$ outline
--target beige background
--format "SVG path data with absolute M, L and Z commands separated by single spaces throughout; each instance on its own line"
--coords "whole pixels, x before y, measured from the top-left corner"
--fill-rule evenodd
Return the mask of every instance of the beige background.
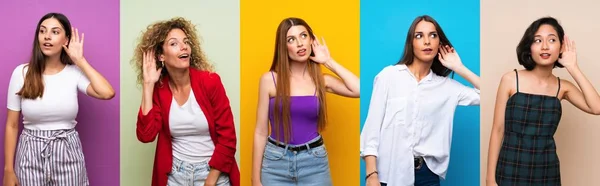
M 121 0 L 120 23 L 120 49 L 121 53 L 120 78 L 121 86 L 120 119 L 121 123 L 120 134 L 121 145 L 120 150 L 120 173 L 121 185 L 134 186 L 150 185 L 156 143 L 143 144 L 137 140 L 135 131 L 137 115 L 141 100 L 140 87 L 136 85 L 136 74 L 130 63 L 137 40 L 143 30 L 149 25 L 157 21 L 166 20 L 178 16 L 186 18 L 196 25 L 197 33 L 201 39 L 201 46 L 209 60 L 214 64 L 217 72 L 221 77 L 229 99 L 235 119 L 238 150 L 236 156 L 239 165 L 239 140 L 240 93 L 239 89 L 240 83 L 239 18 L 239 0 L 222 0 L 218 1 L 200 0 L 172 0 L 168 1 L 152 0 Z
M 481 157 L 480 161 L 481 169 L 481 184 L 485 186 L 485 177 L 487 170 L 487 153 L 492 123 L 496 92 L 501 76 L 513 69 L 525 69 L 517 63 L 516 47 L 529 24 L 541 17 L 550 16 L 557 18 L 563 27 L 566 34 L 576 42 L 579 66 L 598 91 L 600 87 L 600 62 L 597 56 L 600 39 L 596 31 L 600 30 L 600 13 L 597 9 L 600 5 L 597 1 L 589 0 L 548 0 L 540 1 L 506 0 L 498 1 L 489 0 L 481 2 L 481 72 L 482 76 L 481 103 Z M 561 164 L 562 185 L 600 185 L 598 174 L 600 170 L 600 145 L 596 145 L 600 140 L 600 116 L 589 115 L 578 109 L 567 101 L 562 100 L 563 112 L 561 121 L 555 136 L 558 154 Z M 565 69 L 555 69 L 554 74 L 575 83 L 572 78 Z

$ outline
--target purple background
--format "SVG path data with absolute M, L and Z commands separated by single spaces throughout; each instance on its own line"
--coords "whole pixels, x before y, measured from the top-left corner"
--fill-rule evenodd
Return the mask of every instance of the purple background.
M 52 12 L 62 13 L 68 17 L 74 27 L 79 29 L 80 34 L 85 32 L 84 55 L 90 64 L 108 80 L 116 91 L 116 96 L 111 100 L 105 101 L 96 99 L 79 94 L 79 114 L 77 118 L 78 124 L 76 128 L 80 134 L 86 161 L 87 170 L 91 185 L 119 185 L 119 86 L 119 0 L 111 0 L 94 1 L 86 0 L 57 0 L 53 1 L 23 0 L 3 0 L 0 4 L 0 22 L 2 26 L 0 30 L 0 56 L 2 67 L 0 71 L 0 105 L 6 109 L 7 89 L 13 69 L 20 64 L 28 62 L 31 52 L 36 26 L 40 18 L 47 13 Z M 0 126 L 0 150 L 4 155 L 4 137 L 5 125 Z M 5 123 L 7 110 L 0 110 L 0 123 Z M 4 158 L 0 158 L 0 164 L 4 165 Z M 1 172 L 3 176 L 3 168 Z

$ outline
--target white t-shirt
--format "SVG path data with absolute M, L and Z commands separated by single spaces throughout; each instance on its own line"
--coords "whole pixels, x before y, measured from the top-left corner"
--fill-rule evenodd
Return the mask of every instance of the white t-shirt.
M 12 74 L 8 89 L 7 102 L 7 108 L 14 111 L 20 111 L 23 115 L 23 120 L 24 128 L 32 130 L 54 130 L 71 129 L 75 127 L 77 123 L 76 118 L 78 111 L 78 98 L 77 89 L 85 94 L 90 82 L 86 76 L 81 72 L 79 68 L 74 65 L 66 65 L 65 68 L 58 73 L 51 75 L 43 75 L 44 89 L 43 97 L 34 100 L 30 99 L 23 99 L 15 93 L 20 91 L 23 86 L 26 73 L 28 68 L 26 63 L 15 68 Z
M 180 107 L 173 96 L 169 116 L 169 125 L 172 138 L 173 156 L 181 160 L 192 163 L 201 162 L 210 159 L 214 151 L 215 147 L 210 135 L 208 123 L 206 117 L 195 98 L 192 90 L 190 90 L 190 94 L 188 100 Z

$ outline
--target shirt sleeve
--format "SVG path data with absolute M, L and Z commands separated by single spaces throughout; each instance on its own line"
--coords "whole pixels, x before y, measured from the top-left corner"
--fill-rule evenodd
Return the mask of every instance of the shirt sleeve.
M 7 108 L 14 111 L 21 111 L 21 97 L 17 94 L 21 89 L 23 87 L 24 81 L 24 69 L 25 65 L 23 64 L 14 69 L 9 84 L 7 96 Z
M 214 117 L 214 122 L 216 134 L 215 145 L 215 149 L 209 163 L 210 166 L 225 173 L 232 173 L 236 164 L 235 159 L 236 145 L 237 141 L 233 114 L 230 105 L 230 101 L 226 94 L 226 92 L 219 75 L 215 73 L 210 73 L 207 85 L 210 86 L 207 94 L 212 107 L 212 114 Z
M 475 88 L 469 87 L 462 84 L 457 81 L 453 80 L 456 83 L 454 83 L 458 88 L 458 105 L 465 106 L 473 106 L 480 105 L 480 90 L 479 90 Z
M 143 111 L 141 105 L 138 111 L 138 115 L 136 125 L 136 136 L 140 142 L 145 143 L 153 142 L 156 138 L 159 133 L 162 129 L 163 123 L 162 113 L 160 101 L 160 96 L 158 93 L 159 89 L 157 84 L 154 88 L 152 98 L 153 106 L 149 112 L 145 115 L 143 115 Z
M 87 89 L 90 84 L 90 82 L 88 78 L 85 75 L 79 68 L 75 66 L 76 73 L 78 77 L 77 86 L 79 91 L 87 95 Z
M 375 77 L 373 85 L 373 89 L 369 107 L 367 116 L 360 138 L 360 145 L 361 157 L 369 156 L 370 155 L 374 156 L 378 156 L 378 149 L 381 131 L 381 127 L 384 119 L 387 99 L 388 86 L 385 79 L 380 74 Z

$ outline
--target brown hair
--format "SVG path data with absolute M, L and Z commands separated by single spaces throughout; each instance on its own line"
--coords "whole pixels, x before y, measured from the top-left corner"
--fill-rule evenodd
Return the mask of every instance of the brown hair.
M 195 27 L 191 22 L 180 17 L 177 17 L 169 20 L 157 22 L 147 27 L 146 31 L 144 31 L 139 39 L 139 42 L 135 49 L 133 58 L 130 62 L 136 67 L 137 77 L 137 84 L 142 84 L 143 80 L 142 66 L 143 62 L 143 53 L 147 51 L 154 50 L 155 52 L 155 60 L 159 63 L 159 57 L 163 51 L 162 45 L 163 45 L 169 32 L 174 29 L 181 29 L 186 35 L 191 43 L 190 44 L 191 53 L 190 56 L 190 66 L 196 69 L 208 71 L 213 71 L 213 66 L 209 63 L 200 47 L 199 39 L 197 35 L 197 31 Z M 160 79 L 168 75 L 166 68 L 163 68 Z M 157 68 L 160 68 L 160 64 L 157 64 Z
M 286 38 L 288 30 L 293 26 L 304 26 L 313 40 L 316 39 L 310 26 L 303 20 L 299 18 L 287 18 L 280 23 L 277 29 L 274 56 L 270 70 L 277 73 L 276 83 L 280 86 L 276 86 L 276 92 L 274 110 L 274 128 L 277 138 L 280 139 L 280 127 L 283 127 L 285 143 L 288 143 L 291 137 L 290 120 L 291 120 L 290 113 L 290 60 L 287 48 L 287 43 Z M 326 105 L 325 96 L 326 90 L 320 65 L 310 60 L 307 64 L 308 73 L 316 87 L 316 93 L 319 102 L 318 119 L 318 126 L 319 130 L 324 129 L 326 124 Z
M 16 94 L 25 99 L 35 99 L 43 97 L 44 90 L 43 77 L 42 75 L 45 68 L 46 61 L 46 57 L 42 52 L 40 47 L 39 38 L 40 26 L 43 21 L 51 18 L 55 18 L 62 26 L 67 39 L 70 40 L 71 34 L 71 26 L 70 22 L 67 17 L 62 14 L 58 13 L 48 13 L 41 18 L 38 23 L 34 37 L 32 53 L 31 57 L 26 67 L 28 68 L 26 75 L 25 75 L 23 87 L 22 86 L 21 90 Z M 67 55 L 65 51 L 61 49 L 60 58 L 61 63 L 69 65 L 72 65 L 73 63 L 69 56 Z
M 410 27 L 406 39 L 404 49 L 403 56 L 397 64 L 401 64 L 410 65 L 413 63 L 415 57 L 414 52 L 413 40 L 417 24 L 422 21 L 429 22 L 433 24 L 439 36 L 440 46 L 445 45 L 452 47 L 452 45 L 447 37 L 444 33 L 440 25 L 431 17 L 427 15 L 423 15 L 415 18 Z M 431 69 L 436 75 L 446 77 L 453 71 L 442 65 L 438 58 L 439 53 L 435 55 L 431 68 Z

